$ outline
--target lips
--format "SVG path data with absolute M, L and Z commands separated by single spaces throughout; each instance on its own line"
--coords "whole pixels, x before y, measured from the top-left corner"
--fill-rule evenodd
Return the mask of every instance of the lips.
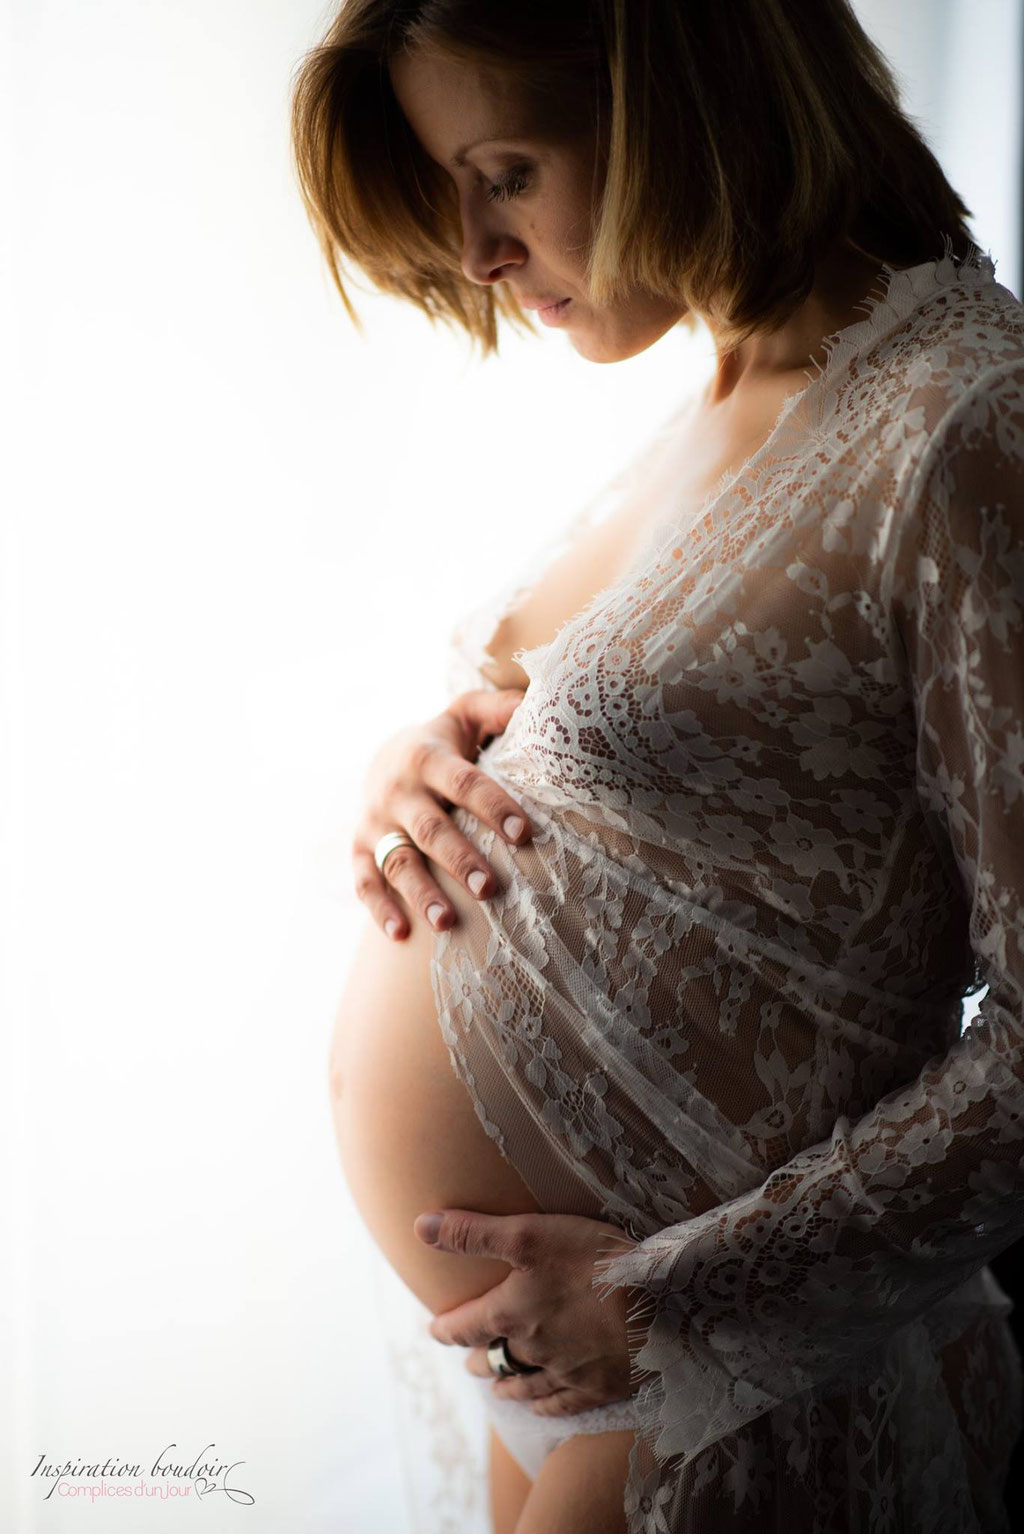
M 566 299 L 557 298 L 547 298 L 540 300 L 529 300 L 521 299 L 520 304 L 523 309 L 530 310 L 542 310 L 556 307 L 560 303 L 566 302 Z
M 538 317 L 541 323 L 548 326 L 556 326 L 562 324 L 571 308 L 572 302 L 571 298 L 566 298 L 546 307 L 541 307 L 538 311 Z

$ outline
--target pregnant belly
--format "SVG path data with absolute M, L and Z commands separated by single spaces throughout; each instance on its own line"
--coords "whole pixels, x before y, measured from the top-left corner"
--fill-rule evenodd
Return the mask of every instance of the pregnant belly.
M 435 937 L 423 917 L 416 915 L 408 939 L 395 944 L 367 917 L 336 1016 L 330 1063 L 330 1094 L 338 1146 L 347 1185 L 369 1232 L 398 1276 L 435 1315 L 485 1292 L 506 1277 L 509 1265 L 496 1259 L 461 1256 L 434 1251 L 415 1237 L 412 1226 L 417 1214 L 451 1207 L 501 1214 L 540 1212 L 540 1205 L 478 1120 L 468 1091 L 454 1072 L 436 1014 L 429 967 Z M 478 903 L 432 863 L 431 872 L 463 921 L 479 920 Z

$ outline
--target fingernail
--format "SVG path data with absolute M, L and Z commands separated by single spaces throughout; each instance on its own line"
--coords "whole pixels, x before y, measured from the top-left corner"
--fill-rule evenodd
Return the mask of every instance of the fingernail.
M 385 924 L 385 931 L 389 938 L 393 938 L 398 929 L 398 921 L 392 917 L 387 920 Z
M 444 912 L 444 908 L 441 904 L 434 902 L 427 909 L 427 916 L 429 921 L 436 927 L 440 919 Z
M 479 895 L 486 881 L 486 874 L 480 870 L 476 870 L 469 875 L 467 882 L 470 889 L 474 895 Z
M 503 823 L 503 829 L 507 837 L 511 840 L 516 839 L 522 832 L 524 828 L 524 821 L 519 817 L 514 815 L 506 817 Z
M 438 1238 L 442 1219 L 441 1214 L 430 1214 L 420 1216 L 414 1226 L 415 1233 L 420 1239 L 429 1244 L 435 1244 Z

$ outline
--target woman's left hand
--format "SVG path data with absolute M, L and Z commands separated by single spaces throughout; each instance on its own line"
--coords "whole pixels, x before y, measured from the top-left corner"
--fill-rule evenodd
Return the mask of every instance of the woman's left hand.
M 637 1244 L 615 1226 L 580 1216 L 540 1213 L 496 1216 L 460 1209 L 442 1211 L 436 1248 L 455 1254 L 493 1257 L 509 1264 L 512 1272 L 482 1295 L 434 1317 L 428 1331 L 439 1342 L 471 1348 L 466 1367 L 470 1373 L 494 1379 L 495 1394 L 531 1402 L 535 1414 L 557 1417 L 628 1397 L 632 1392 L 626 1321 L 630 1290 L 624 1287 L 607 1290 L 603 1298 L 592 1286 L 596 1259 L 620 1254 Z M 539 1373 L 501 1378 L 487 1364 L 486 1347 L 498 1336 L 506 1337 L 509 1354 L 519 1362 L 541 1366 Z M 423 1241 L 426 1215 L 414 1222 L 414 1233 Z

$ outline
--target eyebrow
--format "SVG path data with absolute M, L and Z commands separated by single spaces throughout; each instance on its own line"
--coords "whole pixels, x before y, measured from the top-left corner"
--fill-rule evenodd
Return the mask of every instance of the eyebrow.
M 450 163 L 455 166 L 461 168 L 466 164 L 465 155 L 471 150 L 483 144 L 494 143 L 525 142 L 528 136 L 513 133 L 508 135 L 483 138 L 461 146 L 456 151 L 451 158 Z

